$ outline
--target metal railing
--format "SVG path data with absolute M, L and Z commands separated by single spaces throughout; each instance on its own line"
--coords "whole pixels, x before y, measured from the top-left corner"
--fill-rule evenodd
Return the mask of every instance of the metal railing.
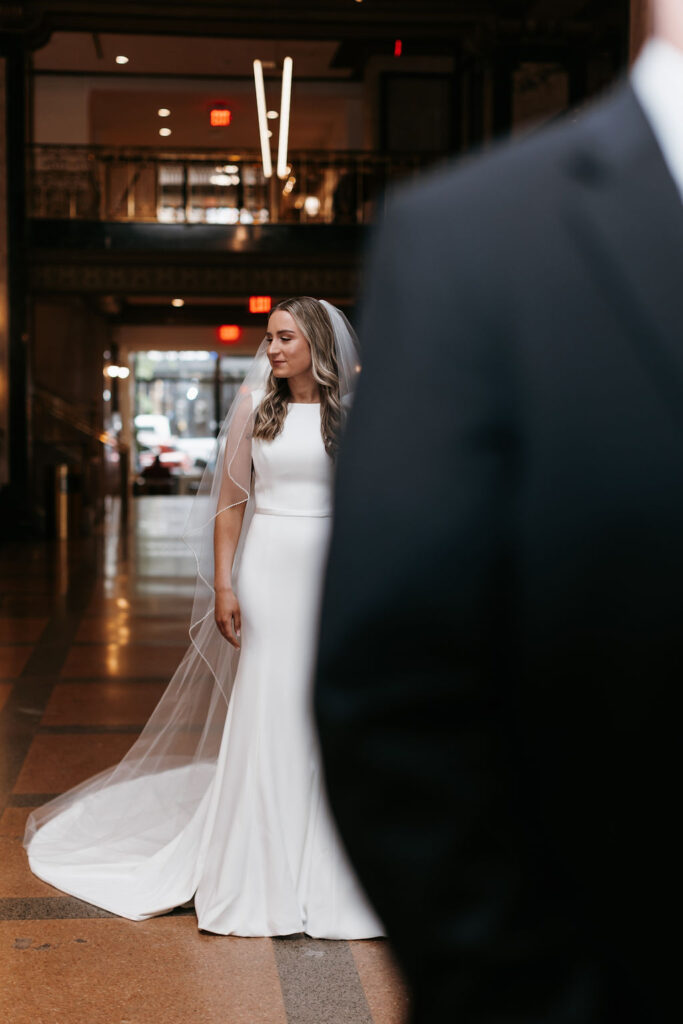
M 64 145 L 34 145 L 29 152 L 29 215 L 34 218 L 109 221 L 234 224 L 289 223 L 363 224 L 375 219 L 377 202 L 390 184 L 414 175 L 428 162 L 424 155 L 384 155 L 363 151 L 291 151 L 287 178 L 264 179 L 260 157 L 256 152 L 227 153 L 222 150 L 192 151 Z

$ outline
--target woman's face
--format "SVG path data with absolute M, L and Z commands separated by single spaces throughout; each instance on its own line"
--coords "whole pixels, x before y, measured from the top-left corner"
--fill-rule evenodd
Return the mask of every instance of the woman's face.
M 267 354 L 271 365 L 273 375 L 277 378 L 291 378 L 310 372 L 312 365 L 310 347 L 292 315 L 283 309 L 273 312 L 269 320 L 266 335 L 268 342 Z

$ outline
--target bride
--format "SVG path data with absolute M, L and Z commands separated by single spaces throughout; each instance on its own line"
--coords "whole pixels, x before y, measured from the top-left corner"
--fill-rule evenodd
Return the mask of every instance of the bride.
M 215 933 L 257 937 L 305 932 L 317 938 L 360 939 L 384 934 L 353 873 L 328 810 L 310 704 L 319 600 L 330 526 L 333 462 L 359 367 L 355 336 L 343 313 L 324 301 L 303 297 L 284 301 L 272 310 L 265 338 L 221 429 L 214 459 L 205 472 L 184 533 L 198 564 L 189 648 L 143 732 L 123 761 L 32 813 L 24 839 L 32 872 L 57 888 L 133 921 L 161 914 L 194 900 L 199 928 Z

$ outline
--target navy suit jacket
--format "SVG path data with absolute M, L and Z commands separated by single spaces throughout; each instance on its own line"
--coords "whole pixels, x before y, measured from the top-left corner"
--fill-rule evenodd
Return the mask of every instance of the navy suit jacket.
M 665 929 L 680 927 L 679 771 L 681 722 L 673 706 L 683 680 L 683 205 L 632 87 L 626 82 L 593 108 L 483 157 L 439 171 L 396 194 L 372 246 L 360 330 L 364 367 L 339 461 L 334 526 L 324 598 L 315 705 L 332 805 L 355 865 L 386 926 L 414 994 L 414 1021 L 466 1024 L 622 1024 L 663 1019 L 678 969 Z

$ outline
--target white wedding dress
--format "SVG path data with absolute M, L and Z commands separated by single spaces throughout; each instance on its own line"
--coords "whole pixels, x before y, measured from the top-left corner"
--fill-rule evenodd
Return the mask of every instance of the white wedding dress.
M 322 579 L 331 519 L 332 464 L 321 439 L 319 405 L 290 404 L 283 430 L 273 442 L 253 440 L 255 511 L 246 537 L 237 589 L 242 613 L 242 648 L 216 766 L 194 765 L 195 780 L 178 785 L 177 771 L 169 770 L 112 785 L 82 798 L 39 828 L 27 847 L 32 872 L 55 887 L 121 916 L 139 920 L 158 915 L 194 899 L 199 927 L 212 933 L 259 936 L 305 933 L 318 938 L 361 939 L 385 934 L 358 883 L 342 847 L 327 804 L 311 707 L 311 687 Z M 201 796 L 184 816 L 174 805 L 174 794 L 193 790 Z M 145 829 L 130 828 L 132 808 Z M 127 823 L 120 829 L 102 827 L 104 821 Z M 92 838 L 106 833 L 106 844 Z

